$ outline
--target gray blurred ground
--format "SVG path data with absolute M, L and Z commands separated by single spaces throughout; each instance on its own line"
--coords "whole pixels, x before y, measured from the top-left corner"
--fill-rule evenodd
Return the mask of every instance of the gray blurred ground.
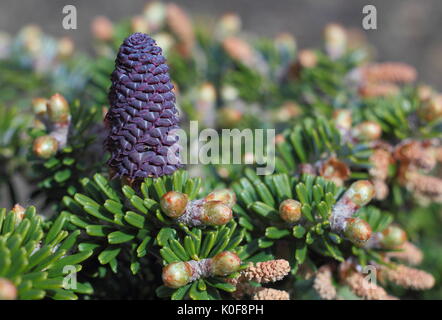
M 226 12 L 234 11 L 242 16 L 244 29 L 262 35 L 272 36 L 282 31 L 288 31 L 295 35 L 301 47 L 318 45 L 324 25 L 329 22 L 340 22 L 346 26 L 361 28 L 362 12 L 363 5 L 372 4 L 378 8 L 378 29 L 364 32 L 370 41 L 377 47 L 379 61 L 396 60 L 407 62 L 416 66 L 420 75 L 420 80 L 429 82 L 442 90 L 442 33 L 442 0 L 286 0 L 175 0 L 194 17 L 210 16 L 214 18 Z M 89 28 L 92 18 L 97 15 L 104 15 L 115 21 L 139 13 L 149 0 L 0 0 L 0 30 L 15 32 L 25 24 L 37 23 L 47 32 L 54 35 L 70 35 L 80 48 L 90 49 L 91 38 Z M 78 30 L 65 31 L 61 25 L 62 17 L 62 7 L 68 4 L 76 5 L 78 12 Z

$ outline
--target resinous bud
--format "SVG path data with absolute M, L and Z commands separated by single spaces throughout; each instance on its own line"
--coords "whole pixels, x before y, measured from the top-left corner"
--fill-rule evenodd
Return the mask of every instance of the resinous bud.
M 193 270 L 190 264 L 186 262 L 175 262 L 170 264 L 169 264 L 163 268 L 162 275 L 163 282 L 165 286 L 172 288 L 179 288 L 189 283 L 193 274 Z
M 370 181 L 366 180 L 360 180 L 355 182 L 350 186 L 350 187 L 346 193 L 346 194 L 350 199 L 353 203 L 360 207 L 365 205 L 372 200 L 375 195 L 375 192 L 373 184 Z
M 405 231 L 400 228 L 396 226 L 388 226 L 382 233 L 382 237 L 381 242 L 382 246 L 386 249 L 392 249 L 397 248 L 404 244 L 406 242 L 407 238 Z
M 52 96 L 49 100 L 47 106 L 47 110 L 50 118 L 52 122 L 57 123 L 64 123 L 68 122 L 70 114 L 69 107 L 69 105 L 65 98 L 61 95 L 57 93 Z
M 356 245 L 363 245 L 371 236 L 372 230 L 369 224 L 365 221 L 359 218 L 350 218 L 346 220 L 346 224 L 344 232 L 345 237 L 346 237 Z
M 163 212 L 168 216 L 172 218 L 178 218 L 184 214 L 186 210 L 186 207 L 188 203 L 188 197 L 186 194 L 174 191 L 170 191 L 163 195 L 160 201 L 160 205 Z
M 301 218 L 302 214 L 301 211 L 302 205 L 299 201 L 292 199 L 286 199 L 280 204 L 279 211 L 280 217 L 285 221 L 291 223 L 298 222 Z
M 438 96 L 434 96 L 427 100 L 421 103 L 421 105 L 418 110 L 418 114 L 421 119 L 429 122 L 442 118 L 442 95 L 436 95 Z
M 208 201 L 220 201 L 224 204 L 231 208 L 235 205 L 236 201 L 236 194 L 230 189 L 223 189 L 219 190 L 216 190 L 210 193 L 205 199 Z
M 379 123 L 372 121 L 364 121 L 356 126 L 354 129 L 354 135 L 357 139 L 365 141 L 372 141 L 376 140 L 380 138 L 382 134 L 382 129 Z
M 203 206 L 203 211 L 202 215 L 200 219 L 204 224 L 209 225 L 215 226 L 227 224 L 232 218 L 232 209 L 221 201 L 207 201 Z
M 44 135 L 46 136 L 41 136 L 35 139 L 33 145 L 33 151 L 36 156 L 40 158 L 47 159 L 53 156 L 57 153 L 58 147 L 58 141 L 53 137 L 49 135 Z
M 220 276 L 226 276 L 237 271 L 241 264 L 241 259 L 236 254 L 229 251 L 226 251 L 219 253 L 212 258 L 212 271 L 213 275 Z
M 32 107 L 34 114 L 39 115 L 44 115 L 47 111 L 47 106 L 48 100 L 40 97 L 41 98 L 36 98 L 32 100 Z

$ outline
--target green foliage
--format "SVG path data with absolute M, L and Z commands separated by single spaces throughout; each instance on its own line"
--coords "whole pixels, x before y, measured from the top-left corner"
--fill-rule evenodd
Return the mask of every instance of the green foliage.
M 7 212 L 5 208 L 0 210 L 0 278 L 5 278 L 11 281 L 17 287 L 19 299 L 32 300 L 47 298 L 69 300 L 77 299 L 77 294 L 92 294 L 92 287 L 87 283 L 77 283 L 76 289 L 64 289 L 64 279 L 74 272 L 80 271 L 82 262 L 92 255 L 92 250 L 85 250 L 81 252 L 76 252 L 76 241 L 80 234 L 79 230 L 69 233 L 65 228 L 68 216 L 61 214 L 53 223 L 45 223 L 37 213 L 35 207 L 28 207 L 22 219 L 13 211 Z M 66 285 L 74 285 L 71 279 Z
M 201 183 L 199 179 L 189 179 L 186 171 L 176 171 L 174 175 L 156 179 L 146 179 L 139 188 L 140 195 L 135 189 L 127 185 L 120 186 L 116 182 L 112 183 L 100 174 L 95 174 L 93 179 L 85 178 L 81 179 L 82 188 L 81 193 L 76 193 L 73 197 L 65 196 L 62 201 L 69 213 L 70 222 L 77 227 L 83 229 L 89 237 L 87 242 L 80 244 L 80 249 L 91 248 L 98 254 L 98 261 L 103 265 L 109 265 L 113 272 L 118 272 L 118 257 L 124 254 L 130 261 L 130 269 L 133 274 L 137 274 L 140 269 L 140 264 L 153 247 L 156 234 L 162 226 L 170 226 L 175 223 L 161 212 L 159 202 L 162 195 L 172 190 L 186 193 L 191 200 L 196 197 Z
M 331 123 L 322 117 L 315 119 L 307 118 L 292 128 L 285 131 L 283 141 L 276 145 L 278 154 L 276 160 L 276 169 L 280 172 L 291 173 L 295 173 L 299 164 L 314 164 L 316 161 L 326 159 L 331 156 L 335 156 L 342 161 L 346 162 L 348 166 L 358 168 L 367 168 L 371 166 L 368 159 L 371 154 L 371 150 L 368 145 L 362 144 L 353 144 L 344 140 L 336 127 Z M 364 177 L 359 175 L 359 178 Z

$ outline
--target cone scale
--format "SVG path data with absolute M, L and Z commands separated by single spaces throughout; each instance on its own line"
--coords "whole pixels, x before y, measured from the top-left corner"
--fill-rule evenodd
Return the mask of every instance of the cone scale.
M 122 177 L 132 180 L 169 175 L 181 167 L 177 145 L 178 137 L 172 133 L 178 128 L 178 112 L 175 106 L 175 97 L 166 62 L 161 49 L 147 34 L 135 33 L 125 39 L 119 50 L 115 63 L 115 69 L 111 76 L 112 83 L 109 94 L 110 107 L 105 119 L 108 130 L 108 135 L 105 142 L 105 147 L 111 156 L 108 162 L 114 177 Z

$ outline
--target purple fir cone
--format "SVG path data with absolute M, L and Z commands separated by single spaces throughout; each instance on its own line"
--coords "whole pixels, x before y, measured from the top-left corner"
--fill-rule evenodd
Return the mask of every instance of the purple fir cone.
M 112 169 L 114 176 L 127 178 L 131 180 L 149 177 L 157 177 L 171 174 L 182 166 L 179 160 L 178 137 L 172 131 L 178 129 L 178 112 L 175 106 L 175 97 L 169 75 L 166 60 L 162 54 L 162 50 L 151 37 L 142 33 L 135 33 L 125 39 L 119 50 L 115 63 L 115 69 L 111 76 L 112 83 L 109 94 L 110 107 L 105 120 L 109 130 L 105 143 L 105 147 L 111 154 L 108 164 Z

